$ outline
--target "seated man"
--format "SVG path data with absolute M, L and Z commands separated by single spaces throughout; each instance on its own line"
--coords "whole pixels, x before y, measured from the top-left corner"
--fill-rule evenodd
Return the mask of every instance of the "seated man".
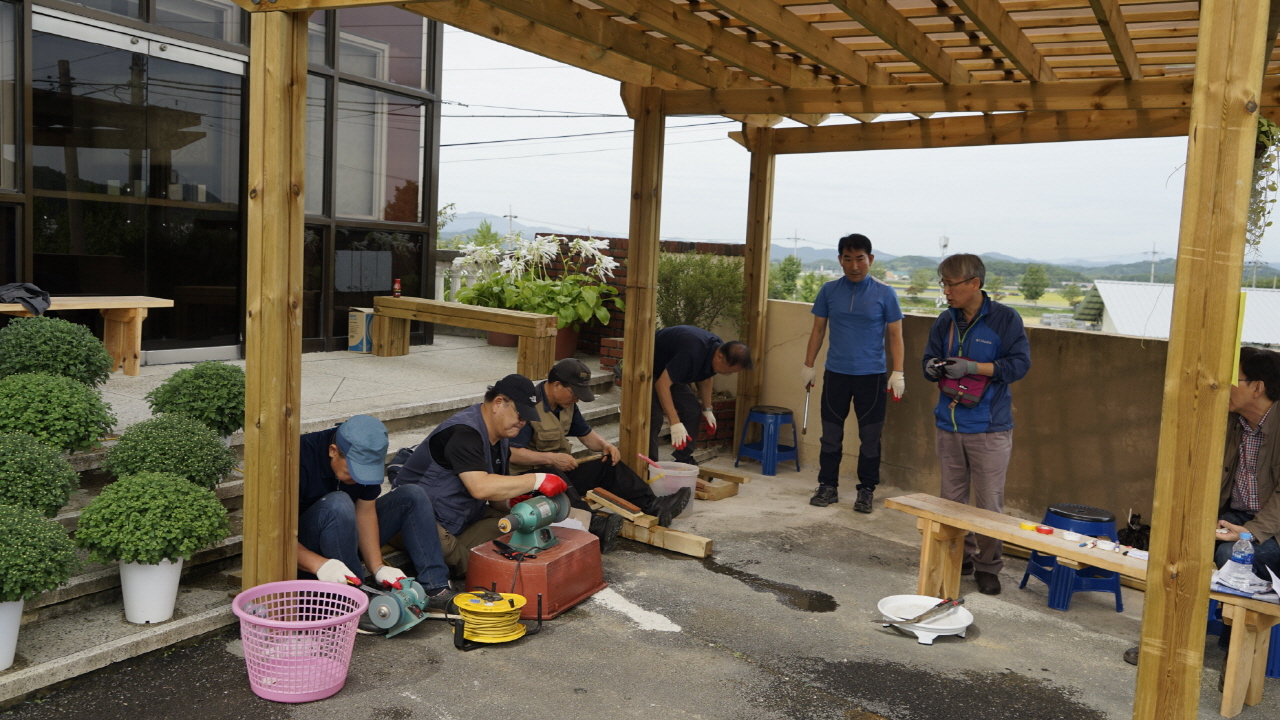
M 658 517 L 660 525 L 667 526 L 688 504 L 692 492 L 686 487 L 673 494 L 658 498 L 639 475 L 621 460 L 619 450 L 588 425 L 577 407 L 577 401 L 592 402 L 595 397 L 589 386 L 591 372 L 581 360 L 569 358 L 558 362 L 548 374 L 547 380 L 537 386 L 537 408 L 539 419 L 528 424 L 510 443 L 513 472 L 553 472 L 565 478 L 580 495 L 595 488 L 602 488 L 640 507 L 643 512 Z M 568 437 L 576 437 L 590 450 L 602 453 L 603 457 L 580 464 L 571 453 Z M 610 550 L 617 534 L 606 534 L 602 539 L 602 552 Z
M 336 427 L 303 435 L 300 439 L 299 510 L 297 562 L 299 570 L 323 581 L 361 585 L 360 562 L 362 556 L 366 567 L 384 587 L 400 588 L 405 572 L 384 563 L 380 547 L 399 532 L 417 573 L 417 580 L 429 594 L 429 609 L 444 611 L 454 598 L 435 525 L 435 516 L 429 496 L 420 486 L 404 486 L 380 495 L 388 441 L 386 428 L 377 418 L 359 414 Z
M 471 548 L 501 537 L 497 522 L 506 515 L 506 501 L 537 491 L 549 497 L 565 491 L 566 482 L 556 475 L 540 472 L 509 476 L 509 442 L 528 422 L 538 420 L 536 390 L 530 379 L 511 373 L 486 391 L 483 402 L 460 411 L 435 428 L 406 461 L 394 480 L 396 487 L 421 486 L 430 497 L 434 508 L 444 560 L 458 578 L 466 576 Z M 492 506 L 489 502 L 502 502 L 502 511 Z

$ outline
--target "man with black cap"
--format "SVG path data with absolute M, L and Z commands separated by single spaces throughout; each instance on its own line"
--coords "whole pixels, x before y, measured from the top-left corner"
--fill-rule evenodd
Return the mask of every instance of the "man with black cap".
M 676 493 L 658 498 L 644 480 L 621 460 L 619 450 L 587 424 L 576 404 L 580 401 L 591 402 L 596 398 L 590 387 L 591 372 L 581 360 L 568 358 L 557 362 L 537 389 L 539 419 L 528 424 L 510 443 L 513 472 L 554 472 L 564 478 L 580 494 L 596 488 L 602 488 L 638 506 L 646 513 L 658 517 L 660 526 L 668 526 L 686 507 L 691 495 L 689 488 L 682 488 Z M 603 457 L 580 464 L 571 453 L 568 437 L 576 437 L 589 450 L 601 453 Z M 602 551 L 607 552 L 616 541 L 617 534 L 601 524 Z M 592 519 L 593 533 L 602 522 L 621 524 L 615 515 Z
M 567 484 L 558 475 L 538 472 L 509 476 L 509 441 L 529 422 L 538 420 L 537 392 L 532 382 L 522 375 L 510 374 L 487 389 L 483 402 L 460 411 L 436 427 L 410 456 L 393 481 L 397 487 L 418 486 L 424 488 L 432 501 L 445 563 L 459 576 L 466 575 L 470 549 L 502 536 L 497 524 L 505 514 L 506 501 L 536 491 L 546 496 L 553 496 L 565 491 Z M 503 502 L 504 511 L 497 510 L 490 502 Z
M 380 495 L 388 440 L 384 423 L 368 415 L 358 415 L 333 428 L 303 435 L 300 441 L 299 510 L 297 562 L 299 570 L 323 581 L 361 585 L 360 559 L 383 587 L 400 589 L 405 572 L 384 563 L 380 547 L 399 532 L 417 572 L 417 580 L 429 594 L 428 608 L 444 611 L 454 598 L 435 525 L 435 515 L 429 495 L 420 486 L 404 486 Z

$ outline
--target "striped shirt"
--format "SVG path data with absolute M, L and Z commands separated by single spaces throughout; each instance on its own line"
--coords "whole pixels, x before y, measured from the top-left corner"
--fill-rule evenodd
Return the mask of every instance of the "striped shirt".
M 1257 473 L 1257 463 L 1260 450 L 1265 439 L 1265 433 L 1262 429 L 1266 419 L 1275 405 L 1273 404 L 1260 420 L 1256 429 L 1252 428 L 1242 415 L 1239 419 L 1242 431 L 1235 477 L 1232 489 L 1231 507 L 1235 510 L 1256 514 L 1261 508 L 1259 499 Z

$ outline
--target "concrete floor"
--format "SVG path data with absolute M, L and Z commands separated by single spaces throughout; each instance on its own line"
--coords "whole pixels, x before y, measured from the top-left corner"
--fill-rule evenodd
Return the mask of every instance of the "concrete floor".
M 984 597 L 967 578 L 961 587 L 976 619 L 966 638 L 942 637 L 929 647 L 876 623 L 875 602 L 887 595 L 914 592 L 919 545 L 913 517 L 879 507 L 869 516 L 852 513 L 850 491 L 837 506 L 821 509 L 807 505 L 816 474 L 783 471 L 776 479 L 757 476 L 735 497 L 717 502 L 695 502 L 675 527 L 715 539 L 715 554 L 702 561 L 625 541 L 603 560 L 610 590 L 546 624 L 540 635 L 467 653 L 453 650 L 449 626 L 433 621 L 396 638 L 359 637 L 346 688 L 330 700 L 292 707 L 259 700 L 249 690 L 234 630 L 196 645 L 122 663 L 4 715 L 15 720 L 74 718 L 145 720 L 152 718 L 368 718 L 372 720 L 494 718 L 852 718 L 856 720 L 958 718 L 1130 718 L 1136 669 L 1122 662 L 1122 651 L 1137 642 L 1143 594 L 1125 589 L 1125 612 L 1116 614 L 1111 595 L 1079 593 L 1067 613 L 1047 609 L 1045 585 L 1033 580 L 1025 591 L 1016 589 L 1025 563 L 1010 558 L 1002 575 L 1004 594 Z M 1216 689 L 1222 655 L 1208 638 L 1199 716 L 1214 719 L 1221 696 Z M 1280 681 L 1270 680 L 1262 704 L 1243 710 L 1242 720 L 1280 717 Z M 710 464 L 729 467 L 732 462 L 721 457 Z M 883 487 L 880 498 L 897 494 Z

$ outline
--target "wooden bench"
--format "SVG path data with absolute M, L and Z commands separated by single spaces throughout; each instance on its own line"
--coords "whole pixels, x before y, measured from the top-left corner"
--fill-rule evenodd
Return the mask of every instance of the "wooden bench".
M 1144 582 L 1147 575 L 1147 561 L 1106 550 L 1079 547 L 1080 542 L 1064 540 L 1059 533 L 1045 535 L 1020 528 L 1020 519 L 921 493 L 885 500 L 885 507 L 917 516 L 923 537 L 917 589 L 917 594 L 938 597 L 958 597 L 964 538 L 969 531 L 1006 541 L 1058 558 L 1059 562 L 1070 567 L 1092 566 Z M 1235 717 L 1245 706 L 1261 702 L 1271 627 L 1280 622 L 1280 606 L 1222 593 L 1211 593 L 1210 597 L 1223 605 L 1224 622 L 1234 626 L 1224 674 L 1224 690 L 1220 713 L 1223 717 Z
M 415 320 L 518 335 L 517 372 L 535 381 L 544 378 L 554 363 L 557 320 L 555 316 L 511 310 L 487 308 L 429 299 L 406 297 L 374 297 L 375 314 L 371 331 L 374 355 L 384 357 L 400 356 L 409 353 L 409 321 Z
M 99 310 L 104 318 L 104 345 L 113 360 L 111 373 L 123 366 L 125 375 L 136 376 L 140 374 L 140 361 L 142 326 L 150 308 L 166 308 L 174 306 L 174 300 L 143 296 L 104 296 L 100 297 L 52 297 L 48 311 Z M 13 316 L 30 317 L 30 313 L 20 303 L 0 304 L 0 313 Z

